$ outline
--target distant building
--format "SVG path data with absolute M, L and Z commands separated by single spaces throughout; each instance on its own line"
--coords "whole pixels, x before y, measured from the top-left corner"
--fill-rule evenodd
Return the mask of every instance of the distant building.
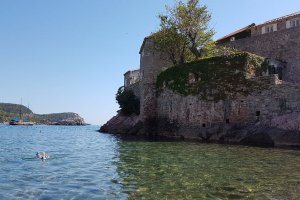
M 127 87 L 131 85 L 140 81 L 140 71 L 138 68 L 137 70 L 127 71 L 124 75 L 124 87 Z

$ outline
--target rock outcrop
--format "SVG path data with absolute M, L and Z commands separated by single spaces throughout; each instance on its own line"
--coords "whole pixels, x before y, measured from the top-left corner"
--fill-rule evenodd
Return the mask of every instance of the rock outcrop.
M 76 113 L 55 113 L 51 114 L 39 115 L 35 114 L 35 116 L 38 120 L 40 124 L 55 125 L 70 125 L 74 126 L 79 125 L 85 125 L 84 119 L 81 117 Z
M 143 126 L 138 116 L 134 115 L 130 116 L 123 116 L 119 114 L 110 119 L 106 124 L 105 124 L 100 128 L 100 132 L 110 133 L 114 134 L 131 135 L 137 135 L 140 130 L 141 130 Z
M 300 131 L 294 128 L 292 130 L 290 125 L 288 129 L 281 127 L 281 128 L 273 126 L 273 123 L 259 122 L 255 124 L 241 125 L 215 125 L 209 128 L 204 128 L 199 126 L 189 127 L 191 126 L 184 127 L 180 127 L 175 123 L 168 123 L 166 119 L 149 120 L 146 124 L 141 122 L 138 116 L 124 116 L 118 115 L 114 117 L 101 127 L 100 132 L 119 134 L 125 136 L 137 136 L 148 137 L 151 139 L 156 138 L 163 139 L 195 141 L 205 143 L 211 143 L 234 144 L 262 147 L 298 148 L 300 148 Z M 297 120 L 300 119 L 300 112 L 297 116 L 294 114 L 289 116 L 295 118 L 289 120 L 289 124 L 297 123 Z M 286 120 L 288 116 L 282 116 L 282 120 Z M 278 120 L 280 118 L 276 118 L 274 121 Z

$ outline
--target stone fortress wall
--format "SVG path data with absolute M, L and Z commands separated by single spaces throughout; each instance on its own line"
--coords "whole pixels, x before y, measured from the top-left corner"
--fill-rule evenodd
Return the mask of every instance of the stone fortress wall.
M 164 55 L 158 52 L 153 52 L 153 41 L 149 38 L 145 38 L 140 51 L 140 59 L 139 82 L 125 86 L 128 88 L 131 86 L 141 101 L 140 120 L 144 122 L 150 119 L 163 119 L 171 123 L 175 123 L 179 126 L 184 127 L 196 127 L 205 129 L 217 124 L 256 123 L 260 121 L 270 120 L 275 117 L 287 114 L 300 112 L 300 26 L 284 29 L 279 24 L 277 30 L 269 33 L 259 34 L 259 30 L 264 26 L 251 27 L 251 36 L 222 44 L 242 51 L 246 51 L 272 59 L 277 59 L 286 62 L 285 67 L 281 75 L 282 81 L 278 80 L 278 75 L 270 75 L 266 77 L 256 77 L 259 79 L 264 79 L 270 86 L 268 90 L 259 91 L 247 96 L 240 96 L 233 100 L 226 100 L 215 102 L 204 101 L 195 96 L 190 96 L 184 97 L 166 89 L 158 95 L 156 89 L 156 84 L 157 76 L 172 65 Z
M 162 71 L 166 69 L 172 65 L 165 55 L 158 52 L 153 51 L 153 41 L 149 38 L 145 38 L 140 51 L 140 73 L 141 77 L 140 86 L 141 86 L 140 91 L 140 103 L 141 107 L 140 112 L 140 117 L 142 121 L 153 118 L 156 118 L 157 114 L 156 87 L 156 83 L 157 77 Z
M 132 90 L 135 96 L 139 99 L 140 99 L 140 69 L 136 69 L 138 70 L 131 70 L 127 71 L 124 75 L 124 87 L 129 90 Z
M 127 71 L 124 75 L 124 87 L 126 87 L 136 83 L 140 81 L 140 70 L 138 69 L 136 70 L 131 70 Z
M 252 124 L 261 121 L 268 121 L 278 116 L 292 113 L 293 112 L 300 112 L 300 86 L 297 84 L 286 83 L 281 85 L 277 75 L 271 75 L 263 78 L 268 80 L 271 87 L 267 90 L 258 91 L 248 96 L 240 96 L 232 100 L 224 100 L 215 102 L 202 100 L 195 96 L 189 96 L 185 97 L 177 94 L 169 90 L 165 90 L 157 99 L 157 117 L 164 119 L 168 119 L 171 123 L 175 123 L 182 127 L 192 126 L 191 127 L 199 126 L 203 128 L 209 128 L 217 124 Z

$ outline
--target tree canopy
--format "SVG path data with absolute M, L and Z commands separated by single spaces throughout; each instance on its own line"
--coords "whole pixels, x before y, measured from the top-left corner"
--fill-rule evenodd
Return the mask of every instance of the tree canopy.
M 116 95 L 116 99 L 120 107 L 121 114 L 125 115 L 126 116 L 133 114 L 135 114 L 139 115 L 140 109 L 140 103 L 139 99 L 135 96 L 132 90 L 125 89 L 123 86 L 119 88 L 118 91 Z
M 212 38 L 214 34 L 214 30 L 209 27 L 209 23 L 211 19 L 211 15 L 208 11 L 206 6 L 199 6 L 199 0 L 189 0 L 186 4 L 180 1 L 173 7 L 166 7 L 166 14 L 159 15 L 160 23 L 160 30 L 152 35 L 156 44 L 156 48 L 166 53 L 169 57 L 173 64 L 177 64 L 192 60 L 196 60 L 201 57 L 208 53 L 214 44 Z

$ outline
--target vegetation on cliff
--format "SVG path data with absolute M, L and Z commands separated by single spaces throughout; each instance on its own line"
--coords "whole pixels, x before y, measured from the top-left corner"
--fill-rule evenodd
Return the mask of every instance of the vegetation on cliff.
M 64 124 L 68 125 L 69 124 L 80 125 L 84 124 L 84 120 L 78 114 L 69 112 L 67 113 L 63 113 L 41 114 L 35 114 L 28 108 L 22 105 L 16 104 L 4 103 L 0 103 L 0 123 L 7 122 L 14 118 L 19 117 L 22 115 L 22 118 L 30 120 L 40 124 Z
M 139 99 L 135 96 L 132 90 L 125 89 L 123 86 L 119 88 L 117 93 L 116 95 L 116 99 L 120 107 L 120 114 L 127 116 L 134 114 L 139 115 L 140 109 L 140 103 Z
M 212 38 L 214 34 L 214 30 L 209 27 L 209 23 L 211 19 L 211 15 L 208 11 L 206 6 L 199 6 L 199 0 L 189 0 L 186 4 L 180 1 L 173 7 L 167 7 L 167 13 L 164 15 L 159 15 L 160 23 L 160 30 L 152 35 L 155 42 L 155 46 L 156 50 L 164 52 L 167 54 L 174 65 L 179 64 L 185 63 L 187 61 L 195 60 L 206 55 L 213 45 Z
M 19 114 L 21 112 L 24 114 L 33 114 L 33 112 L 28 108 L 22 105 L 17 104 L 5 103 L 0 103 L 0 111 L 1 111 L 13 114 Z
M 21 112 L 26 119 L 34 120 L 33 112 L 28 108 L 22 105 L 17 104 L 5 103 L 0 103 L 0 123 L 7 122 L 9 122 L 12 118 L 19 117 Z
M 263 57 L 248 53 L 238 53 L 227 56 L 211 57 L 188 63 L 175 66 L 166 70 L 159 75 L 157 81 L 157 87 L 158 91 L 167 88 L 184 96 L 191 95 L 195 95 L 200 96 L 201 99 L 215 101 L 223 100 L 234 97 L 239 94 L 243 95 L 247 95 L 257 89 L 263 89 L 267 87 L 252 79 L 253 76 L 260 76 L 263 72 L 267 70 L 267 66 Z

